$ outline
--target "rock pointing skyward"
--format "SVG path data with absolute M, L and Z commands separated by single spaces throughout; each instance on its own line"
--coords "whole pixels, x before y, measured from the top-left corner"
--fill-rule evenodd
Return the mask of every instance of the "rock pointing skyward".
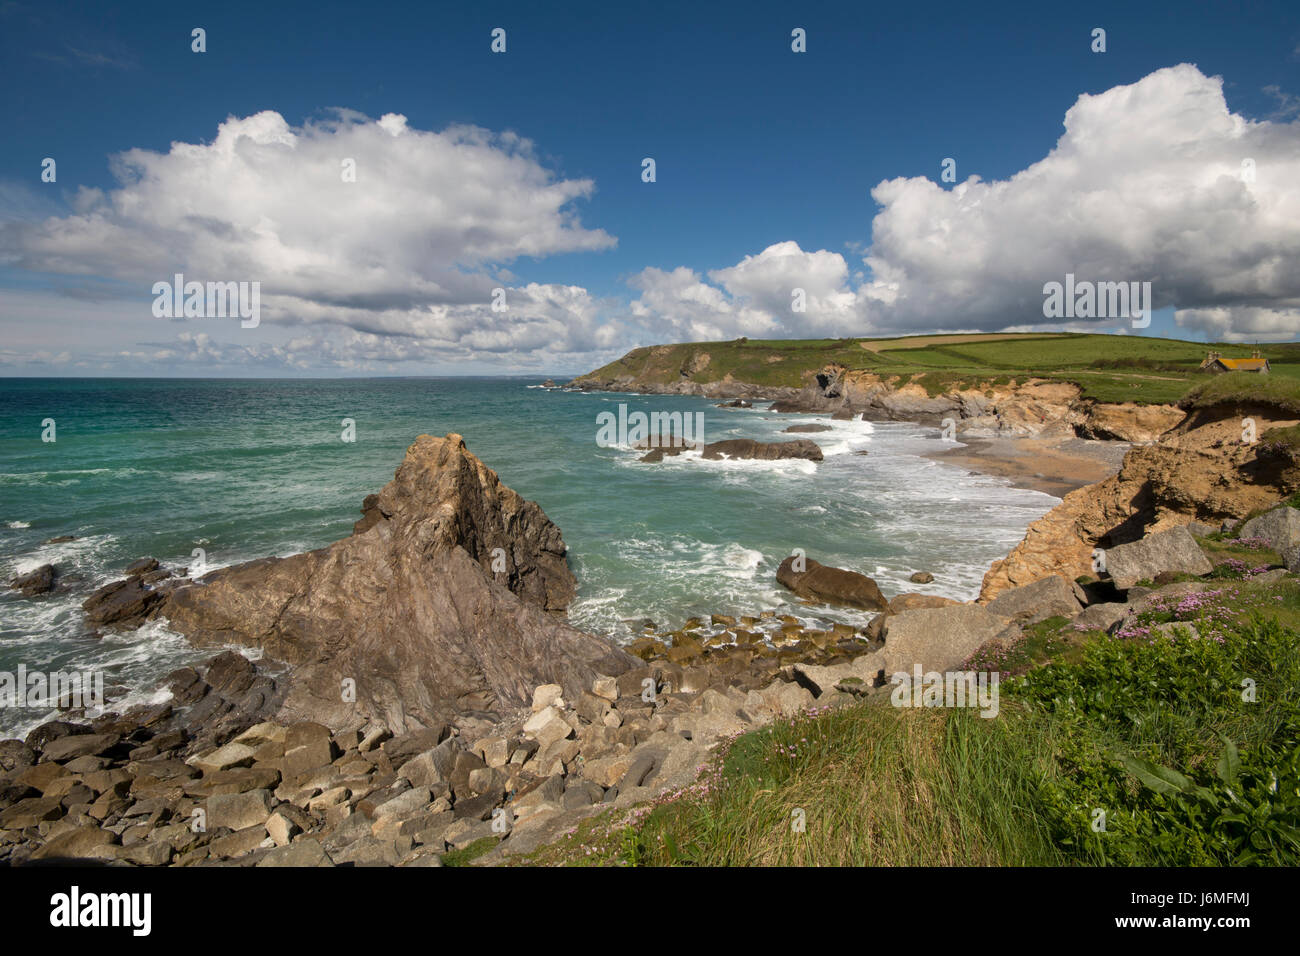
M 556 682 L 575 698 L 599 675 L 619 675 L 636 662 L 607 641 L 571 628 L 562 616 L 576 589 L 559 530 L 538 507 L 501 483 L 455 433 L 443 438 L 422 435 L 410 446 L 392 481 L 363 504 L 363 516 L 350 537 L 322 549 L 284 558 L 266 558 L 222 569 L 172 593 L 161 613 L 195 644 L 235 643 L 255 647 L 292 666 L 292 685 L 282 713 L 288 718 L 318 720 L 337 730 L 381 723 L 396 732 L 447 720 L 458 714 L 507 711 L 527 704 L 536 685 Z M 349 700 L 350 681 L 355 681 L 355 701 Z

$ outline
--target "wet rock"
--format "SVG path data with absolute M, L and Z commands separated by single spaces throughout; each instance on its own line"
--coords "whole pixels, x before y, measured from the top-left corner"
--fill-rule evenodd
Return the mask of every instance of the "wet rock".
M 45 564 L 31 571 L 17 576 L 11 579 L 10 588 L 21 592 L 24 596 L 30 597 L 48 593 L 54 590 L 57 582 L 58 574 L 57 568 L 51 564 Z
M 160 562 L 156 559 L 151 557 L 146 557 L 138 560 L 127 566 L 125 572 L 127 576 L 140 576 L 158 570 L 160 566 Z
M 730 439 L 706 444 L 702 450 L 702 457 L 706 459 L 780 460 L 787 459 L 800 459 L 818 462 L 823 461 L 823 454 L 819 446 L 806 438 L 787 442 L 767 443 L 759 442 L 752 439 Z
M 82 604 L 87 623 L 93 626 L 124 628 L 132 628 L 144 623 L 165 601 L 166 591 L 152 588 L 135 576 L 108 584 L 91 594 Z
M 874 580 L 860 573 L 822 565 L 810 559 L 803 559 L 804 571 L 795 571 L 796 556 L 790 556 L 783 561 L 777 570 L 777 581 L 800 596 L 815 601 L 844 605 L 870 610 L 886 610 L 888 604 Z

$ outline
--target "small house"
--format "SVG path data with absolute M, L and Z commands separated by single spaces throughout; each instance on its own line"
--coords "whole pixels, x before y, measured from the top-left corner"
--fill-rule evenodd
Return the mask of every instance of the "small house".
M 1207 371 L 1216 374 L 1224 372 L 1235 371 L 1249 372 L 1259 374 L 1268 374 L 1270 370 L 1269 361 L 1261 356 L 1257 348 L 1249 358 L 1226 358 L 1216 351 L 1209 352 L 1199 368 L 1203 371 Z

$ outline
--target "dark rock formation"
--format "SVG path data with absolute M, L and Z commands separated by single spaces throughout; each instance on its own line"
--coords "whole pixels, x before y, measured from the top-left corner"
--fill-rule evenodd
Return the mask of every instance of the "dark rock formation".
M 796 556 L 790 556 L 783 561 L 777 571 L 778 583 L 807 599 L 827 603 L 846 605 L 864 609 L 882 611 L 888 609 L 888 603 L 873 579 L 856 572 L 822 565 L 812 559 L 802 558 L 804 571 L 795 571 Z
M 765 443 L 750 439 L 731 439 L 707 444 L 702 447 L 702 458 L 712 460 L 732 459 L 761 460 L 801 459 L 817 462 L 823 461 L 823 454 L 819 446 L 807 439 L 773 443 Z M 653 448 L 638 460 L 647 463 L 661 462 L 665 456 L 675 456 L 692 447 L 677 444 Z
M 576 697 L 597 675 L 622 673 L 634 661 L 609 643 L 568 626 L 561 616 L 576 588 L 560 533 L 538 506 L 515 493 L 467 449 L 459 434 L 440 438 L 422 435 L 411 445 L 393 480 L 365 506 L 355 534 L 326 548 L 285 558 L 266 558 L 212 572 L 202 582 L 173 592 L 163 609 L 171 625 L 197 644 L 237 643 L 257 647 L 293 666 L 293 680 L 283 713 L 294 719 L 315 720 L 337 729 L 381 724 L 395 731 L 429 725 L 466 712 L 503 710 L 522 705 L 538 683 L 555 682 Z
M 819 446 L 806 438 L 787 442 L 765 443 L 749 439 L 731 439 L 707 444 L 703 448 L 702 457 L 706 459 L 749 459 L 762 460 L 803 459 L 819 462 L 823 460 L 823 455 Z
M 830 431 L 832 430 L 832 426 L 821 424 L 801 424 L 789 426 L 783 430 L 786 433 L 812 433 Z
M 93 626 L 104 626 L 126 629 L 140 626 L 161 607 L 168 589 L 153 587 L 136 575 L 106 585 L 91 594 L 82 604 L 87 623 Z
M 25 596 L 30 597 L 48 593 L 54 589 L 58 578 L 58 570 L 54 565 L 45 564 L 28 573 L 14 577 L 9 584 L 11 588 L 19 591 Z

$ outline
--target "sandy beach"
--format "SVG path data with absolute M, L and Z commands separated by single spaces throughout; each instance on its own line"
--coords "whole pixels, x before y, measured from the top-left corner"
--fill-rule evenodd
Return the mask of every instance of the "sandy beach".
M 1034 490 L 1061 497 L 1073 490 L 1103 480 L 1117 472 L 1130 445 L 1126 442 L 1085 440 L 1077 438 L 1059 439 L 1019 438 L 963 438 L 961 446 L 933 453 L 929 457 L 965 467 L 974 472 L 1008 478 L 1014 486 Z

